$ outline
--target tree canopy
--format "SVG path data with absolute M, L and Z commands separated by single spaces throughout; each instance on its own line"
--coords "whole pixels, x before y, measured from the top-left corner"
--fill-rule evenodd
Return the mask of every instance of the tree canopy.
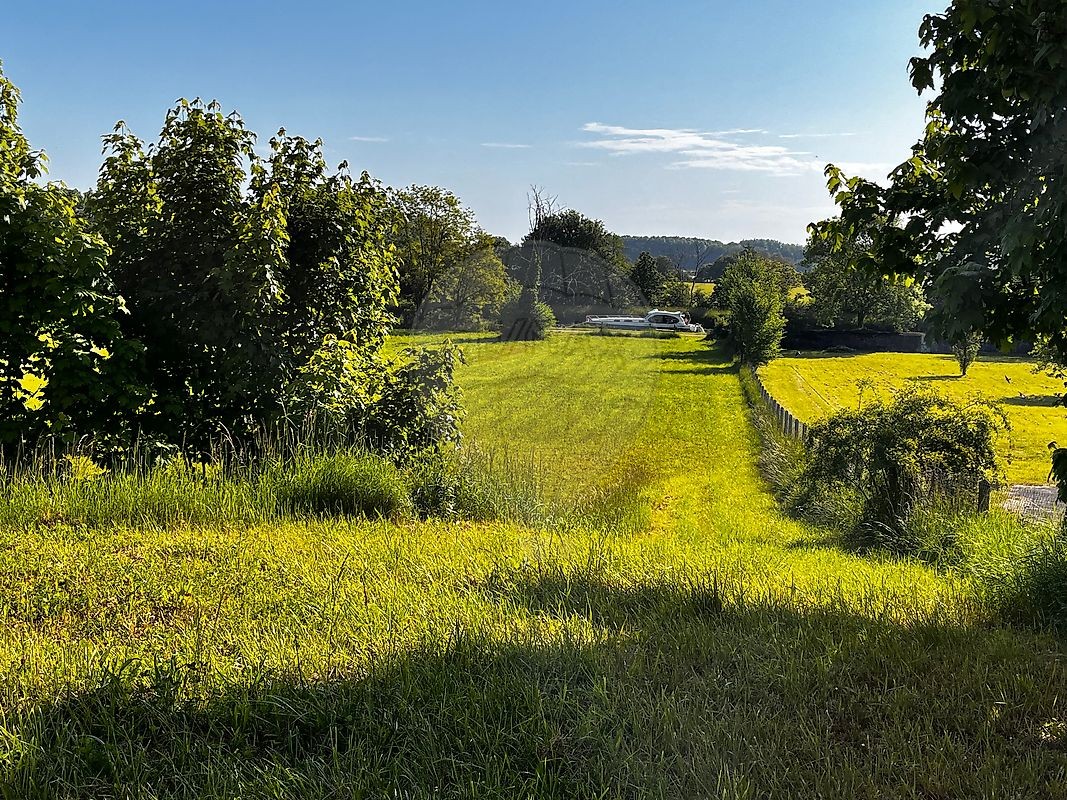
M 142 348 L 123 338 L 119 320 L 126 315 L 127 306 L 107 274 L 108 246 L 78 215 L 78 194 L 61 185 L 38 183 L 46 168 L 43 154 L 33 150 L 17 124 L 21 97 L 16 87 L 0 72 L 0 449 L 47 435 L 71 437 L 94 433 L 103 438 L 130 436 L 130 417 L 147 398 L 134 369 Z
M 919 322 L 926 306 L 921 286 L 916 279 L 906 276 L 886 276 L 870 267 L 871 234 L 865 230 L 838 248 L 830 247 L 821 237 L 813 236 L 809 241 L 805 260 L 812 268 L 805 278 L 811 297 L 811 311 L 817 322 L 824 325 L 844 324 L 862 328 L 869 323 L 885 325 L 899 331 L 911 329 Z M 890 224 L 882 219 L 879 224 Z
M 393 200 L 395 232 L 392 239 L 396 246 L 400 283 L 400 302 L 408 309 L 417 310 L 427 299 L 435 282 L 448 271 L 464 263 L 476 249 L 479 232 L 472 212 L 464 206 L 455 194 L 438 186 L 415 186 L 394 192 Z
M 841 210 L 841 219 L 815 225 L 812 229 L 839 248 L 879 217 L 902 217 L 907 223 L 900 228 L 882 227 L 872 241 L 872 255 L 886 274 L 913 274 L 929 279 L 936 297 L 935 314 L 952 339 L 980 330 L 995 340 L 1044 338 L 1062 357 L 1067 355 L 1067 176 L 1062 168 L 1067 137 L 1067 8 L 1061 0 L 953 0 L 945 12 L 926 16 L 919 33 L 927 53 L 911 60 L 911 81 L 916 90 L 934 92 L 928 106 L 926 129 L 907 160 L 892 172 L 888 186 L 845 175 L 833 165 L 827 168 L 828 186 Z
M 724 274 L 714 293 L 720 298 L 719 305 L 730 312 L 730 338 L 735 351 L 742 364 L 755 368 L 769 362 L 778 356 L 786 324 L 784 309 L 791 283 L 786 278 L 782 263 L 753 250 L 746 250 L 737 256 Z M 795 273 L 793 267 L 783 265 Z
M 623 235 L 622 238 L 626 257 L 633 262 L 645 250 L 656 257 L 669 257 L 680 269 L 696 270 L 713 263 L 724 255 L 737 254 L 748 247 L 800 266 L 804 256 L 804 246 L 767 239 L 752 239 L 728 243 L 717 240 L 694 237 L 668 236 L 641 236 Z
M 525 238 L 524 242 L 551 242 L 562 247 L 587 251 L 596 255 L 605 262 L 612 265 L 621 272 L 628 272 L 629 265 L 624 254 L 622 238 L 607 229 L 602 221 L 589 218 L 572 208 L 542 215 L 535 219 L 534 224 Z

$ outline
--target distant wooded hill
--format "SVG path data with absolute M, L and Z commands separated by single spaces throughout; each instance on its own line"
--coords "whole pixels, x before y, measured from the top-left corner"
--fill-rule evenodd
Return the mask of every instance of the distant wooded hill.
M 749 247 L 783 259 L 797 266 L 804 258 L 804 246 L 767 239 L 752 239 L 734 243 L 690 237 L 662 236 L 622 236 L 625 255 L 631 262 L 636 261 L 641 252 L 647 252 L 656 257 L 667 256 L 681 269 L 695 269 L 702 265 L 711 264 L 724 255 L 730 255 Z

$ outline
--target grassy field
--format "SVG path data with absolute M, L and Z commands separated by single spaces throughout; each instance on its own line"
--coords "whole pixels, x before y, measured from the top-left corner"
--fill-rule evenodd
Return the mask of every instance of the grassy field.
M 822 532 L 782 518 L 756 470 L 757 445 L 733 369 L 721 354 L 700 341 L 559 335 L 544 344 L 503 344 L 466 336 L 467 365 L 458 374 L 467 400 L 467 437 L 514 466 L 530 458 L 556 493 L 620 490 L 645 511 L 621 526 L 573 525 L 565 529 L 447 521 L 398 523 L 309 517 L 269 522 L 117 526 L 49 518 L 0 530 L 0 797 L 282 797 L 1047 798 L 1067 795 L 1067 652 L 1053 636 L 1004 626 L 980 604 L 968 577 L 902 561 L 848 554 Z M 995 539 L 1008 523 L 992 516 L 980 535 Z
M 1012 431 L 1005 447 L 1008 480 L 1019 483 L 1045 483 L 1049 472 L 1049 454 L 1047 446 L 1051 441 L 1067 442 L 1067 409 L 1057 404 L 1064 391 L 1063 382 L 1033 372 L 1031 363 L 1024 359 L 996 356 L 983 358 L 971 367 L 966 377 L 961 377 L 954 357 L 928 354 L 875 353 L 847 355 L 823 354 L 785 355 L 760 371 L 766 388 L 802 421 L 813 421 L 838 408 L 857 406 L 862 388 L 869 397 L 886 394 L 890 388 L 903 386 L 909 380 L 921 381 L 959 399 L 979 395 L 1002 404 L 1012 425 Z
M 715 287 L 715 282 L 698 282 L 691 284 L 696 294 L 705 296 L 709 296 L 713 294 Z

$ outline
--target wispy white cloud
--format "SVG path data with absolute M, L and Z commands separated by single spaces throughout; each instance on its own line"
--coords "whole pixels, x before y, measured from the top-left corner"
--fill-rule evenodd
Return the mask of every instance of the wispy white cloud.
M 494 142 L 485 142 L 480 145 L 487 148 L 508 149 L 528 149 L 532 147 L 530 144 L 520 143 Z
M 349 141 L 373 143 L 384 143 L 389 141 L 388 137 L 374 136 L 350 136 Z
M 585 161 L 571 161 L 567 162 L 564 162 L 564 166 L 577 167 L 596 167 L 601 166 L 601 162 Z
M 777 176 L 795 176 L 823 172 L 828 160 L 821 155 L 775 143 L 769 144 L 743 137 L 756 136 L 773 136 L 778 139 L 823 139 L 851 137 L 861 135 L 853 132 L 791 133 L 775 135 L 761 128 L 740 128 L 718 131 L 703 131 L 695 129 L 652 128 L 644 129 L 590 122 L 582 126 L 582 130 L 597 137 L 591 141 L 579 142 L 580 146 L 605 151 L 614 156 L 641 154 L 665 154 L 674 157 L 666 166 L 672 169 L 702 169 L 759 172 Z M 895 165 L 879 162 L 852 162 L 834 162 L 847 173 L 880 179 L 884 177 Z
M 822 170 L 825 165 L 809 153 L 795 151 L 779 145 L 770 145 L 734 140 L 733 136 L 768 133 L 761 129 L 736 129 L 728 131 L 702 131 L 694 129 L 636 129 L 593 122 L 583 125 L 583 131 L 600 137 L 594 141 L 582 142 L 582 146 L 603 150 L 618 156 L 647 153 L 669 154 L 677 157 L 668 166 L 677 169 L 706 169 L 762 172 L 782 176 L 803 174 Z
M 779 134 L 777 138 L 784 139 L 817 139 L 854 137 L 860 135 L 855 132 L 823 132 L 821 133 L 795 133 Z

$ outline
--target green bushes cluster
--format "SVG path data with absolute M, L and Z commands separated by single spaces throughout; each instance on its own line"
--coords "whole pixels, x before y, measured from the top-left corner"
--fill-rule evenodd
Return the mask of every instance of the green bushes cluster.
M 924 387 L 910 386 L 894 393 L 890 399 L 868 402 L 857 409 L 839 411 L 808 429 L 808 457 L 799 481 L 798 505 L 817 504 L 827 493 L 851 499 L 857 506 L 859 523 L 850 534 L 859 544 L 885 547 L 904 553 L 913 553 L 929 539 L 923 533 L 931 526 L 922 518 L 934 508 L 945 509 L 961 504 L 977 510 L 979 482 L 998 483 L 1001 474 L 997 452 L 997 438 L 1009 429 L 1007 418 L 1001 409 L 981 399 L 962 404 Z
M 344 163 L 333 171 L 326 163 L 321 143 L 278 131 L 265 158 L 254 150 L 255 137 L 236 114 L 225 115 L 217 104 L 182 100 L 167 113 L 158 139 L 148 146 L 121 123 L 105 140 L 105 157 L 96 187 L 84 196 L 55 184 L 40 185 L 43 157 L 32 149 L 17 124 L 19 92 L 0 72 L 0 336 L 0 452 L 8 456 L 48 436 L 68 445 L 92 441 L 96 453 L 120 453 L 135 444 L 144 451 L 206 453 L 219 437 L 248 442 L 263 430 L 284 426 L 318 430 L 333 422 L 356 440 L 383 442 L 388 453 L 444 445 L 456 439 L 456 407 L 450 390 L 452 356 L 409 353 L 404 361 L 388 364 L 381 353 L 396 303 L 398 283 L 389 193 L 367 174 L 353 179 Z

